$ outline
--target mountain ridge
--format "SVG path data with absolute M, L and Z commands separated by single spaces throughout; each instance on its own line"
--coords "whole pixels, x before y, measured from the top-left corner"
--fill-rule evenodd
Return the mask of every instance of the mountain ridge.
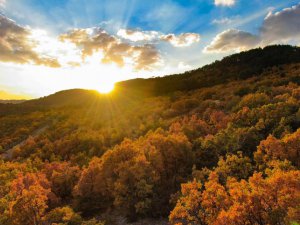
M 63 90 L 47 96 L 18 103 L 18 105 L 30 106 L 34 107 L 39 106 L 57 106 L 90 104 L 95 101 L 101 101 L 108 98 L 117 98 L 124 95 L 132 99 L 143 99 L 144 97 L 166 95 L 179 91 L 189 91 L 225 83 L 236 80 L 244 80 L 259 75 L 265 70 L 275 66 L 280 66 L 285 64 L 300 63 L 300 48 L 295 46 L 285 45 L 274 45 L 263 48 L 257 48 L 227 56 L 210 64 L 194 70 L 188 71 L 184 73 L 151 78 L 138 78 L 115 83 L 115 88 L 113 92 L 109 94 L 101 94 L 94 90 L 76 89 Z

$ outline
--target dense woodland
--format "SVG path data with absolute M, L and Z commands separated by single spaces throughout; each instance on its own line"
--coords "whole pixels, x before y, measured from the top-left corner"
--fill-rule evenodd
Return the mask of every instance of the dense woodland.
M 132 223 L 136 224 L 217 225 L 263 225 L 300 224 L 300 48 L 288 46 L 271 46 L 233 55 L 205 67 L 184 74 L 143 80 L 139 79 L 118 83 L 113 93 L 106 95 L 101 95 L 94 91 L 82 90 L 63 91 L 50 96 L 17 104 L 0 104 L 0 149 L 1 153 L 0 168 L 0 224 L 7 225 L 107 225 Z

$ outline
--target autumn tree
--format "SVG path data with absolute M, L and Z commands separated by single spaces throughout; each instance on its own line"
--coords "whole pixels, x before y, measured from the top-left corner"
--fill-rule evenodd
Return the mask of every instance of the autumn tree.
M 265 140 L 262 141 L 258 147 L 257 151 L 254 156 L 256 161 L 257 161 L 258 165 L 262 166 L 273 160 L 286 160 L 284 159 L 291 161 L 296 167 L 300 167 L 300 129 L 295 132 L 295 133 L 287 135 L 280 140 L 271 135 Z
M 244 181 L 238 183 L 233 180 L 229 181 L 227 184 L 233 203 L 229 209 L 221 212 L 215 222 L 215 224 L 221 225 L 230 224 L 275 224 L 289 224 L 292 222 L 300 222 L 300 216 L 299 206 L 300 202 L 300 175 L 299 171 L 292 171 L 284 172 L 278 170 L 270 176 L 264 179 L 261 174 L 255 174 L 250 178 L 248 183 Z
M 171 224 L 179 224 L 183 225 L 188 224 L 213 224 L 217 217 L 220 212 L 225 209 L 229 208 L 231 203 L 229 195 L 226 190 L 224 186 L 219 183 L 219 179 L 217 174 L 213 172 L 210 175 L 208 180 L 205 184 L 203 190 L 201 190 L 202 185 L 195 180 L 191 183 L 183 184 L 181 189 L 182 197 L 178 201 L 174 209 L 171 213 L 169 217 Z
M 156 175 L 152 171 L 149 163 L 144 156 L 142 151 L 138 149 L 136 144 L 130 140 L 125 140 L 124 142 L 106 153 L 101 160 L 95 158 L 84 172 L 76 188 L 76 194 L 82 198 L 98 198 L 104 204 L 106 198 L 108 203 L 112 204 L 121 209 L 124 213 L 130 217 L 135 218 L 135 214 L 144 214 L 150 209 L 154 175 Z M 92 195 L 90 197 L 86 195 Z
M 157 216 L 165 215 L 169 210 L 169 202 L 171 195 L 175 193 L 180 188 L 180 184 L 186 182 L 186 175 L 192 173 L 193 157 L 192 146 L 187 137 L 182 133 L 169 133 L 160 129 L 159 129 L 154 132 L 149 132 L 145 137 L 140 139 L 139 142 L 140 148 L 144 150 L 146 158 L 149 161 L 155 172 L 159 176 L 159 180 L 155 183 L 154 190 L 154 198 L 152 208 L 152 213 Z
M 68 162 L 54 162 L 52 163 L 47 163 L 44 165 L 44 169 L 42 170 L 45 174 L 50 183 L 52 192 L 59 198 L 63 201 L 69 200 L 72 196 L 72 192 L 74 187 L 77 183 L 79 179 L 80 174 L 80 170 L 78 166 L 73 166 Z
M 51 224 L 64 224 L 81 225 L 83 221 L 80 215 L 76 214 L 73 209 L 67 206 L 64 207 L 56 208 L 48 212 L 45 216 L 43 220 L 44 220 L 44 222 Z
M 181 134 L 167 134 L 169 133 L 158 129 L 158 131 L 150 133 L 136 141 L 127 139 L 104 154 L 101 159 L 95 158 L 91 161 L 88 168 L 84 170 L 78 184 L 75 188 L 75 194 L 80 203 L 79 205 L 85 209 L 84 205 L 89 203 L 97 201 L 96 207 L 107 207 L 114 205 L 132 219 L 136 219 L 137 217 L 152 214 L 162 214 L 162 205 L 168 210 L 166 206 L 172 193 L 176 191 L 181 182 L 184 181 L 184 177 L 192 168 L 192 158 L 191 145 L 185 135 Z M 94 209 L 89 208 L 90 212 Z
M 247 106 L 245 107 L 253 108 L 261 106 L 270 102 L 270 100 L 269 96 L 263 93 L 256 93 L 254 94 L 249 94 L 243 97 L 240 103 L 239 102 L 239 107 L 241 108 Z
M 102 177 L 102 161 L 100 158 L 94 157 L 90 162 L 88 167 L 83 170 L 81 174 L 80 178 L 77 184 L 74 188 L 73 194 L 75 201 L 76 208 L 80 210 L 85 214 L 92 214 L 96 212 L 100 211 L 111 205 L 112 199 L 110 192 L 106 188 L 106 182 L 98 182 L 98 177 Z
M 49 199 L 50 189 L 50 185 L 44 174 L 38 173 L 28 173 L 24 175 L 20 173 L 17 178 L 13 181 L 11 185 L 11 189 L 9 193 L 11 200 L 9 203 L 10 211 L 10 217 L 12 224 L 19 225 L 42 225 L 42 221 L 45 214 L 46 209 L 48 208 L 47 203 Z
M 191 224 L 195 224 L 204 225 L 206 224 L 205 220 L 206 219 L 201 216 L 203 215 L 202 210 L 203 210 L 201 204 L 202 196 L 201 189 L 202 185 L 195 180 L 192 182 L 187 183 L 181 185 L 181 192 L 182 196 L 181 197 L 178 201 L 175 208 L 171 212 L 169 218 L 171 223 L 174 224 L 180 225 Z
M 264 178 L 261 173 L 255 173 L 248 181 L 244 180 L 238 181 L 234 178 L 228 179 L 226 186 L 222 186 L 216 179 L 216 174 L 212 173 L 209 179 L 206 183 L 203 191 L 199 188 L 202 186 L 195 182 L 182 185 L 182 196 L 178 201 L 176 206 L 169 216 L 171 224 L 196 224 L 235 225 L 254 224 L 252 225 L 269 224 L 287 224 L 300 221 L 300 213 L 299 209 L 300 199 L 300 172 L 296 170 L 286 171 L 276 170 L 268 177 Z
M 229 177 L 234 177 L 237 179 L 246 179 L 251 175 L 253 171 L 253 167 L 251 163 L 251 159 L 247 156 L 243 156 L 243 152 L 237 152 L 237 154 L 227 154 L 225 158 L 221 157 L 218 162 L 218 164 L 215 170 L 223 181 L 226 182 L 228 176 Z

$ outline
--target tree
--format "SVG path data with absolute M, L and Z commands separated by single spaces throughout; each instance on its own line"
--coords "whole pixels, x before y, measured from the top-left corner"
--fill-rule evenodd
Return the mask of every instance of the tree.
M 215 169 L 215 172 L 217 172 L 219 176 L 222 181 L 226 182 L 228 176 L 229 177 L 234 177 L 239 180 L 242 179 L 247 179 L 251 175 L 253 171 L 253 167 L 251 163 L 251 159 L 247 156 L 243 156 L 243 152 L 237 152 L 237 154 L 227 154 L 225 158 L 225 160 L 222 156 L 219 160 L 218 165 Z
M 80 175 L 80 170 L 78 166 L 73 166 L 68 162 L 55 162 L 51 163 L 47 163 L 44 165 L 44 169 L 42 170 L 45 174 L 51 185 L 51 189 L 53 193 L 63 201 L 65 201 L 69 200 L 72 196 L 72 192 L 74 187 L 77 183 L 79 179 Z
M 289 224 L 294 221 L 299 223 L 300 219 L 300 211 L 299 207 L 300 201 L 300 171 L 297 170 L 283 171 L 276 168 L 268 177 L 264 178 L 261 173 L 255 173 L 248 181 L 244 180 L 238 181 L 234 178 L 228 179 L 226 186 L 222 186 L 218 181 L 215 172 L 211 173 L 209 180 L 205 184 L 204 190 L 201 190 L 201 185 L 195 182 L 182 185 L 182 196 L 178 201 L 176 206 L 169 216 L 171 224 L 197 224 L 232 225 L 238 225 L 251 224 L 255 225 L 270 224 Z
M 204 213 L 200 211 L 202 210 L 201 202 L 202 196 L 201 190 L 202 186 L 202 185 L 195 180 L 192 182 L 187 183 L 181 185 L 181 197 L 178 201 L 175 208 L 171 212 L 169 218 L 170 222 L 173 224 L 181 225 L 190 224 L 197 224 L 202 225 L 206 224 L 205 219 L 200 215 Z
M 231 201 L 230 197 L 225 188 L 222 184 L 219 183 L 219 179 L 218 175 L 214 172 L 212 172 L 209 177 L 208 181 L 205 184 L 205 189 L 202 193 L 201 205 L 203 209 L 202 217 L 204 218 L 207 224 L 212 224 L 215 220 L 220 212 L 229 208 Z
M 67 206 L 63 207 L 54 209 L 47 213 L 47 214 L 44 219 L 44 221 L 50 224 L 60 224 L 81 225 L 82 223 L 83 222 L 81 217 L 73 211 L 73 209 Z
M 250 178 L 248 183 L 244 181 L 238 182 L 234 180 L 229 181 L 228 184 L 229 192 L 232 197 L 233 203 L 229 209 L 222 212 L 214 223 L 218 225 L 233 224 L 239 225 L 246 224 L 288 224 L 295 220 L 299 222 L 300 216 L 299 206 L 300 202 L 300 171 L 291 171 L 285 172 L 278 170 L 271 175 L 271 176 L 264 179 L 261 174 L 257 173 Z
M 38 173 L 28 173 L 24 175 L 20 173 L 17 178 L 13 181 L 11 185 L 11 189 L 9 193 L 11 200 L 9 203 L 10 211 L 10 217 L 12 224 L 19 225 L 41 225 L 45 211 L 48 208 L 47 203 L 49 199 L 50 189 L 50 185 L 44 174 Z
M 270 97 L 263 93 L 256 93 L 254 94 L 249 94 L 243 97 L 239 104 L 240 109 L 241 108 L 246 107 L 253 108 L 261 106 L 270 102 Z
M 201 224 L 199 225 L 213 224 L 217 217 L 220 212 L 225 209 L 228 209 L 231 203 L 229 195 L 226 191 L 225 187 L 219 183 L 217 174 L 213 172 L 210 175 L 208 180 L 205 184 L 204 190 L 201 189 L 202 185 L 195 180 L 191 183 L 183 184 L 181 189 L 182 197 L 178 201 L 175 207 L 171 213 L 169 217 L 171 223 L 174 224 L 186 225 L 189 224 Z
M 263 165 L 273 160 L 289 160 L 294 165 L 299 168 L 300 166 L 300 129 L 298 129 L 295 133 L 286 135 L 280 140 L 276 138 L 271 135 L 265 140 L 261 141 L 260 145 L 258 147 L 257 151 L 254 156 L 256 161 L 259 165 Z
M 135 219 L 140 216 L 151 215 L 160 215 L 166 213 L 168 210 L 170 196 L 175 193 L 178 187 L 185 179 L 186 174 L 190 173 L 192 169 L 192 158 L 191 145 L 186 136 L 181 133 L 170 133 L 160 130 L 154 132 L 150 132 L 145 136 L 135 141 L 125 139 L 121 144 L 106 152 L 101 158 L 94 158 L 83 172 L 78 184 L 75 188 L 75 195 L 80 204 L 82 210 L 92 212 L 114 205 L 116 207 L 131 219 Z M 94 209 L 90 207 L 92 201 L 97 208 Z
M 80 210 L 85 214 L 89 215 L 98 212 L 111 205 L 112 199 L 109 189 L 106 189 L 106 181 L 103 179 L 101 182 L 101 177 L 103 176 L 102 159 L 94 157 L 90 162 L 87 168 L 83 169 L 80 177 L 78 182 L 74 188 L 73 194 L 75 201 L 76 208 Z
M 144 137 L 139 140 L 139 145 L 141 149 L 143 149 L 145 155 L 154 170 L 155 174 L 158 178 L 153 188 L 154 190 L 154 196 L 151 213 L 155 216 L 163 216 L 170 212 L 170 199 L 173 194 L 175 194 L 180 187 L 180 184 L 186 182 L 186 176 L 192 172 L 193 158 L 192 146 L 187 137 L 181 132 L 171 134 L 161 129 L 159 129 L 154 132 L 150 132 Z
M 106 207 L 113 204 L 132 219 L 136 219 L 136 215 L 143 215 L 150 210 L 153 184 L 155 177 L 155 173 L 151 171 L 151 167 L 149 163 L 146 159 L 142 151 L 138 149 L 136 143 L 130 140 L 126 140 L 113 149 L 105 153 L 101 159 L 96 158 L 90 163 L 88 168 L 82 173 L 82 176 L 76 188 L 76 194 L 82 199 L 97 201 L 102 202 L 96 206 L 106 205 Z

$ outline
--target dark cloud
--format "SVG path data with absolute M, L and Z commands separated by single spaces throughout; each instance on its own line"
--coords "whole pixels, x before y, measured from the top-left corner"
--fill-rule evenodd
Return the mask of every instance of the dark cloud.
M 137 63 L 135 69 L 138 70 L 144 69 L 147 70 L 151 69 L 150 65 L 155 64 L 159 61 L 160 57 L 159 53 L 156 48 L 152 45 L 143 45 L 145 46 L 135 47 L 135 51 L 137 51 L 140 53 L 138 57 L 137 58 Z
M 32 63 L 38 65 L 43 65 L 51 67 L 60 67 L 60 65 L 56 59 L 51 58 L 44 56 L 40 56 L 37 52 L 33 51 L 36 46 L 36 42 L 30 38 L 31 30 L 27 28 L 20 26 L 13 21 L 4 16 L 0 15 L 0 61 L 5 62 L 12 62 L 22 64 Z
M 269 13 L 269 14 L 265 19 L 263 24 L 261 28 L 261 30 L 263 41 L 267 43 L 280 42 L 297 41 L 299 44 L 300 38 L 300 4 L 297 5 L 290 8 L 288 8 L 276 13 Z

